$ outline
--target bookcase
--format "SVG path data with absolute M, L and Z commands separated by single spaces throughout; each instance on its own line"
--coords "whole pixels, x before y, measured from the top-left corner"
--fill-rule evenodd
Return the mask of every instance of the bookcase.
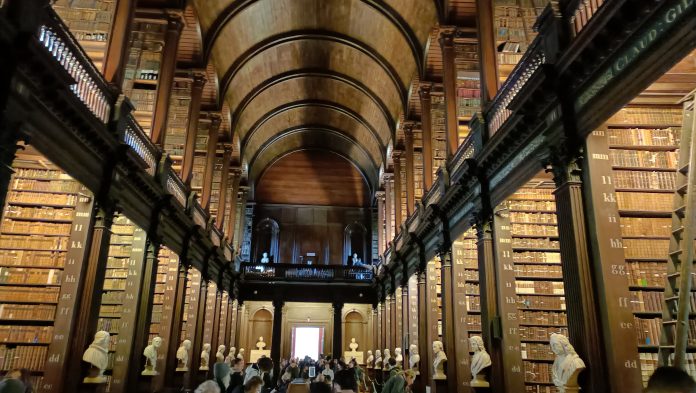
M 154 336 L 159 336 L 162 332 L 161 325 L 163 313 L 163 306 L 165 291 L 167 284 L 167 277 L 170 264 L 174 263 L 178 264 L 178 256 L 165 246 L 161 246 L 160 249 L 158 258 L 156 280 L 152 305 L 153 303 L 150 327 L 149 344 Z
M 191 186 L 192 190 L 200 193 L 202 189 L 204 172 L 205 168 L 207 149 L 209 129 L 212 125 L 211 121 L 207 119 L 200 119 L 198 125 L 195 146 L 195 153 L 192 171 Z
M 494 0 L 494 26 L 498 56 L 499 80 L 504 81 L 521 58 L 536 35 L 533 28 L 537 18 L 547 4 L 549 0 Z
M 479 63 L 478 46 L 475 42 L 457 42 L 455 46 L 455 61 L 457 69 L 457 94 L 458 140 L 458 145 L 464 142 L 469 133 L 469 123 L 472 117 L 475 113 L 480 111 L 481 107 L 480 94 L 480 80 Z
M 423 164 L 423 157 L 422 150 L 415 150 L 414 153 L 414 164 L 413 162 L 415 199 L 417 201 L 421 199 L 423 195 L 424 189 Z
M 210 217 L 216 218 L 217 212 L 219 208 L 220 190 L 222 177 L 223 157 L 216 155 L 214 162 L 214 166 L 213 177 L 211 187 L 211 199 L 209 211 L 210 213 Z
M 27 368 L 31 372 L 34 386 L 41 386 L 50 345 L 53 341 L 57 307 L 65 275 L 72 274 L 66 267 L 67 256 L 77 237 L 72 224 L 77 210 L 89 217 L 89 208 L 84 211 L 77 204 L 81 185 L 42 156 L 28 146 L 24 153 L 19 154 L 11 166 L 14 172 L 11 178 L 0 231 L 0 372 L 4 373 L 13 368 Z
M 218 345 L 226 345 L 226 351 L 228 351 L 230 347 L 229 337 L 225 337 L 226 330 L 227 316 L 228 307 L 227 306 L 229 297 L 227 292 L 223 292 L 221 299 L 220 316 L 220 320 L 218 336 Z
M 102 70 L 111 31 L 111 27 L 112 23 L 116 4 L 116 0 L 58 0 L 51 6 L 61 18 L 95 65 L 98 70 Z
M 446 124 L 445 111 L 446 109 L 444 96 L 440 94 L 431 94 L 431 142 L 433 165 L 432 164 L 433 174 L 433 179 L 437 179 L 437 171 L 441 166 L 445 166 L 447 157 L 446 128 Z
M 508 204 L 512 246 L 512 258 L 516 285 L 520 347 L 523 363 L 525 392 L 544 393 L 554 392 L 551 375 L 551 368 L 554 357 L 549 345 L 550 333 L 559 333 L 568 336 L 566 312 L 557 223 L 553 181 L 542 177 L 531 181 L 519 189 L 507 200 Z
M 169 108 L 166 135 L 164 147 L 165 152 L 170 155 L 172 161 L 172 168 L 177 172 L 180 172 L 182 163 L 190 110 L 191 98 L 192 80 L 175 79 L 172 90 Z
M 205 319 L 203 337 L 203 343 L 207 343 L 211 344 L 211 348 L 210 361 L 213 365 L 215 361 L 215 355 L 217 352 L 217 346 L 212 347 L 214 314 L 217 288 L 214 282 L 211 281 L 207 283 L 208 286 L 204 319 Z M 201 285 L 205 285 L 204 281 Z
M 463 314 L 462 316 L 466 318 L 466 331 L 469 337 L 474 336 L 480 336 L 482 333 L 481 312 L 479 282 L 477 242 L 475 229 L 470 228 L 453 243 L 452 251 L 453 253 L 453 267 L 457 277 L 463 276 L 463 291 L 458 291 L 462 282 L 454 283 L 458 288 L 454 290 L 459 292 L 457 298 L 458 300 L 463 299 L 464 303 Z

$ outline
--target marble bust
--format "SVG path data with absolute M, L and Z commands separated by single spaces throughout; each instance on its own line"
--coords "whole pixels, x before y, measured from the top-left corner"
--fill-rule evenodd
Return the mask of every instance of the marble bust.
M 432 345 L 432 349 L 434 354 L 433 369 L 434 373 L 432 377 L 435 380 L 446 380 L 447 378 L 444 372 L 444 364 L 447 360 L 447 356 L 443 350 L 443 345 L 441 341 L 434 341 Z
M 474 353 L 471 362 L 471 369 L 472 379 L 471 386 L 476 387 L 489 387 L 489 383 L 485 380 L 485 376 L 481 372 L 492 364 L 490 356 L 485 349 L 483 339 L 479 336 L 473 336 L 469 338 L 470 348 Z
M 369 368 L 373 368 L 374 357 L 372 351 L 368 349 L 367 354 L 366 367 Z
M 263 252 L 262 254 L 261 263 L 269 263 L 270 261 L 269 257 L 267 252 Z
M 152 339 L 152 343 L 144 348 L 143 355 L 146 359 L 145 368 L 140 375 L 157 375 L 159 374 L 156 370 L 158 351 L 158 349 L 162 344 L 163 339 L 157 336 Z
M 409 368 L 415 371 L 418 376 L 419 373 L 419 368 L 420 356 L 418 352 L 418 346 L 412 343 L 409 347 Z
M 240 359 L 244 360 L 244 356 L 245 350 L 244 348 L 240 348 L 238 354 L 237 353 L 237 358 Z
M 390 369 L 389 362 L 388 364 L 390 357 L 391 359 L 391 354 L 389 349 L 384 349 L 383 364 L 383 370 L 388 370 Z
M 394 356 L 396 361 L 396 365 L 398 366 L 402 366 L 403 360 L 402 349 L 397 347 L 396 349 L 395 347 L 395 352 Z
M 554 384 L 558 389 L 559 393 L 573 393 L 579 391 L 578 381 L 577 381 L 579 373 L 586 367 L 584 362 L 575 351 L 573 347 L 565 335 L 553 333 L 550 337 L 550 344 L 552 352 L 556 355 L 552 368 L 552 380 Z
M 264 341 L 264 339 L 261 335 L 258 340 L 256 344 L 257 349 L 260 350 L 264 350 L 267 345 Z
M 188 371 L 189 353 L 192 344 L 190 340 L 186 339 L 181 344 L 176 353 L 176 357 L 178 362 L 177 366 L 176 371 Z
M 351 343 L 349 344 L 349 348 L 350 348 L 352 353 L 356 353 L 359 346 L 358 342 L 357 344 L 355 338 L 351 338 Z
M 205 343 L 202 348 L 202 351 L 200 355 L 200 365 L 199 370 L 209 370 L 209 362 L 210 358 L 211 344 L 209 343 Z
M 236 356 L 236 347 L 232 346 L 229 351 L 228 354 L 225 359 L 225 363 L 226 363 L 230 366 L 232 366 L 232 361 Z
M 110 334 L 106 331 L 98 331 L 95 335 L 93 341 L 83 355 L 83 360 L 91 365 L 91 367 L 87 377 L 84 378 L 83 383 L 106 383 L 107 379 L 103 374 L 108 365 L 108 357 L 110 338 Z
M 381 352 L 379 349 L 375 351 L 375 358 L 374 367 L 376 369 L 381 369 L 383 364 L 383 360 Z
M 219 345 L 216 354 L 216 363 L 220 363 L 224 362 L 225 357 L 224 353 L 226 349 L 226 346 L 224 345 Z

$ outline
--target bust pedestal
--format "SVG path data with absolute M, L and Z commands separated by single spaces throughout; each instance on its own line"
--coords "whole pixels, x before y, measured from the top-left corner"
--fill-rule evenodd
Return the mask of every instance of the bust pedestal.
M 106 392 L 107 383 L 106 381 L 96 382 L 87 382 L 88 376 L 78 388 L 78 393 L 102 393 Z

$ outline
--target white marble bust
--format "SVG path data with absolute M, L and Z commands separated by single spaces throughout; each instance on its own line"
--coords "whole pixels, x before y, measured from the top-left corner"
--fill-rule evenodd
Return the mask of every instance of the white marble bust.
M 390 357 L 391 359 L 391 354 L 389 349 L 384 349 L 383 364 L 383 370 L 388 370 L 390 369 L 389 362 Z
M 485 349 L 483 339 L 479 336 L 473 336 L 469 338 L 470 348 L 474 353 L 471 362 L 471 367 L 472 381 L 471 386 L 478 387 L 489 387 L 489 383 L 485 380 L 485 376 L 479 372 L 492 365 L 490 356 Z
M 434 341 L 432 347 L 434 354 L 433 369 L 434 373 L 432 377 L 435 380 L 446 380 L 447 378 L 444 372 L 444 362 L 447 361 L 447 357 L 443 349 L 443 345 L 441 341 Z
M 377 369 L 381 369 L 383 364 L 383 360 L 381 352 L 379 349 L 375 351 L 375 359 L 374 368 Z
M 192 344 L 190 340 L 186 339 L 181 344 L 176 353 L 176 357 L 178 362 L 177 366 L 176 371 L 188 371 L 189 353 Z
M 367 354 L 366 367 L 369 368 L 373 368 L 374 357 L 372 351 L 368 349 Z
M 357 254 L 358 253 L 353 253 L 352 258 L 352 263 L 354 266 L 360 264 L 360 259 Z
M 258 340 L 256 344 L 256 348 L 259 350 L 264 350 L 267 345 L 265 342 L 263 337 L 261 335 Z
M 143 355 L 146 359 L 145 368 L 140 375 L 157 375 L 159 374 L 156 370 L 157 363 L 158 349 L 162 344 L 163 339 L 157 336 L 152 339 L 152 343 L 150 345 L 146 346 L 143 352 Z
M 240 348 L 238 354 L 237 353 L 237 358 L 240 359 L 244 360 L 245 349 L 244 348 Z
M 396 361 L 397 366 L 402 366 L 403 360 L 402 349 L 398 347 L 396 349 L 395 347 L 395 352 L 394 356 Z
M 351 338 L 351 343 L 349 344 L 349 348 L 350 348 L 352 353 L 356 353 L 359 346 L 359 344 L 357 343 L 355 338 Z
M 573 347 L 565 335 L 553 333 L 550 337 L 550 344 L 552 351 L 556 356 L 552 368 L 552 380 L 554 384 L 558 389 L 559 393 L 565 393 L 578 392 L 579 389 L 577 381 L 579 373 L 586 367 L 584 362 L 575 351 Z
M 200 355 L 200 365 L 199 370 L 209 370 L 209 362 L 210 358 L 211 344 L 209 343 L 205 343 L 202 348 L 202 351 Z
M 263 252 L 261 260 L 261 263 L 269 263 L 270 261 L 269 257 L 267 252 Z
M 224 345 L 219 345 L 216 354 L 216 363 L 220 363 L 224 362 L 225 357 L 224 353 L 226 349 L 226 346 Z
M 415 374 L 419 374 L 419 368 L 420 356 L 418 352 L 418 346 L 412 343 L 409 347 L 409 367 L 417 373 Z
M 88 383 L 103 383 L 107 382 L 107 378 L 103 374 L 108 365 L 108 357 L 110 338 L 110 334 L 106 331 L 98 331 L 95 335 L 93 341 L 83 355 L 82 360 L 92 365 L 88 376 L 84 378 L 83 382 Z
M 230 366 L 232 366 L 232 361 L 236 356 L 236 347 L 232 346 L 229 351 L 228 354 L 225 359 L 225 363 L 226 363 Z

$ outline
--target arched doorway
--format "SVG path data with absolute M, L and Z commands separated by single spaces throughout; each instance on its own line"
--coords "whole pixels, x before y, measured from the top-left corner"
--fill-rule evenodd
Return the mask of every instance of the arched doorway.
M 254 247 L 253 262 L 257 263 L 261 262 L 263 253 L 267 253 L 271 262 L 279 263 L 279 226 L 277 222 L 270 218 L 265 218 L 258 222 L 254 230 L 254 237 L 253 237 L 255 245 Z
M 256 344 L 260 336 L 263 337 L 267 345 L 265 349 L 270 350 L 272 345 L 272 334 L 273 314 L 268 310 L 262 307 L 253 314 L 249 321 L 249 332 L 247 340 L 247 352 L 256 349 Z
M 345 315 L 344 322 L 343 351 L 350 351 L 349 343 L 353 337 L 359 345 L 358 352 L 365 352 L 367 349 L 367 338 L 365 332 L 365 319 L 361 313 L 355 310 L 351 310 Z
M 361 262 L 369 265 L 372 257 L 368 255 L 367 238 L 367 231 L 364 225 L 358 222 L 354 222 L 348 225 L 347 225 L 344 231 L 344 250 L 345 260 L 347 264 L 352 264 L 352 255 L 355 254 L 363 261 Z

